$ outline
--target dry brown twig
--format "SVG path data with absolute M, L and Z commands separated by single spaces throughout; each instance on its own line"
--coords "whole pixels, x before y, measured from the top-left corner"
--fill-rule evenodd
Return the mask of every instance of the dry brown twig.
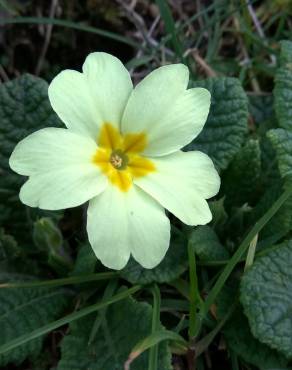
M 205 73 L 207 77 L 216 77 L 217 75 L 217 74 L 208 64 L 200 55 L 198 50 L 196 49 L 189 49 L 185 52 L 184 57 L 186 57 L 189 55 L 191 55 L 199 66 L 200 66 Z
M 238 19 L 235 15 L 233 18 L 233 23 L 236 31 L 235 35 L 236 34 L 238 39 L 240 48 L 241 48 L 242 54 L 244 58 L 240 63 L 242 66 L 247 65 L 250 63 L 250 59 L 249 55 L 242 38 L 240 31 L 240 27 Z M 254 92 L 258 93 L 262 92 L 258 81 L 252 69 L 250 68 L 249 67 L 248 72 L 248 73 L 252 87 Z
M 50 43 L 53 26 L 53 24 L 48 24 L 46 28 L 45 39 L 43 45 L 35 70 L 35 75 L 39 75 L 43 66 L 43 63 Z M 49 14 L 49 18 L 54 18 L 58 4 L 58 0 L 52 0 Z
M 125 14 L 131 23 L 133 23 L 136 28 L 138 32 L 138 34 L 143 41 L 143 45 L 147 45 L 151 48 L 155 47 L 155 48 L 159 47 L 159 42 L 152 37 L 151 36 L 153 32 L 148 31 L 148 30 L 143 19 L 135 10 L 135 8 L 137 1 L 131 1 L 131 3 L 130 4 L 123 0 L 116 0 L 117 3 L 124 9 L 125 13 Z M 165 47 L 164 46 L 164 50 L 167 55 L 172 56 L 174 55 L 173 51 Z
M 248 0 L 246 0 L 247 7 L 252 20 L 256 30 L 257 30 L 257 32 L 267 46 L 267 40 L 264 32 L 261 26 L 261 24 L 253 8 L 252 4 L 250 4 Z M 272 63 L 274 66 L 276 63 L 276 58 L 274 55 L 270 54 L 269 56 Z

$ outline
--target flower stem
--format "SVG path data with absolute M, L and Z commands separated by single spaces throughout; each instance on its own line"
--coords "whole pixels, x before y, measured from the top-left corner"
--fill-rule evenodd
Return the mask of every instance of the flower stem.
M 189 318 L 189 337 L 191 341 L 198 333 L 200 326 L 200 322 L 196 314 L 197 310 L 197 304 L 201 301 L 198 289 L 198 282 L 197 277 L 196 266 L 195 253 L 192 247 L 190 242 L 188 242 L 188 251 L 189 269 L 190 291 L 189 295 L 190 299 Z
M 155 284 L 151 289 L 153 296 L 153 304 L 152 325 L 152 334 L 158 331 L 159 330 L 160 318 L 160 312 L 161 300 L 160 291 L 157 285 Z M 149 351 L 149 357 L 148 370 L 157 370 L 158 368 L 158 344 L 152 346 Z

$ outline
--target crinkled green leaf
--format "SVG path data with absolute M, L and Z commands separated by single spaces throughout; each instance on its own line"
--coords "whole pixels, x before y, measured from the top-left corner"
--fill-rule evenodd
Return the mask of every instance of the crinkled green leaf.
M 278 120 L 279 126 L 285 129 L 292 131 L 292 41 L 282 41 L 281 43 L 280 66 L 277 71 L 275 79 L 274 98 L 275 96 L 275 107 L 276 115 Z
M 270 95 L 250 95 L 248 96 L 249 106 L 249 110 L 254 123 L 258 126 L 262 126 L 265 121 L 265 123 L 268 121 L 272 119 L 274 115 L 273 104 L 273 98 L 272 94 Z
M 131 258 L 127 265 L 121 272 L 121 277 L 127 280 L 133 284 L 148 284 L 153 282 L 164 283 L 169 282 L 179 277 L 182 273 L 186 271 L 188 264 L 187 249 L 186 240 L 182 238 L 177 238 L 179 239 L 172 240 L 169 248 L 167 252 L 165 257 L 159 265 L 153 269 L 146 269 L 136 262 Z
M 20 203 L 18 195 L 20 187 L 25 179 L 12 171 L 9 167 L 8 160 L 12 151 L 17 143 L 29 134 L 44 127 L 51 126 L 58 126 L 60 122 L 50 105 L 47 93 L 48 85 L 43 79 L 26 74 L 16 79 L 0 85 L 0 190 L 0 222 L 6 226 L 14 229 L 24 227 L 27 233 L 28 222 L 25 207 Z M 11 224 L 13 221 L 13 228 Z
M 226 211 L 224 206 L 224 202 L 225 198 L 223 196 L 222 198 L 211 201 L 209 203 L 210 210 L 212 214 L 212 220 L 210 224 L 215 231 L 216 231 L 220 236 L 223 231 L 224 233 L 224 226 L 226 222 L 228 219 L 228 215 Z
M 288 362 L 287 359 L 276 351 L 270 348 L 256 339 L 252 334 L 250 330 L 248 321 L 242 310 L 242 307 L 238 304 L 232 316 L 223 327 L 223 333 L 228 347 L 245 361 L 263 370 L 270 369 L 278 369 L 286 366 Z M 217 303 L 217 314 L 219 319 L 222 319 L 230 307 L 236 299 L 238 290 L 238 280 L 234 278 L 226 284 L 219 296 Z
M 265 189 L 275 184 L 274 183 L 279 181 L 280 175 L 277 159 L 276 152 L 269 138 L 265 134 L 265 136 L 261 138 L 260 142 L 261 156 L 261 188 Z
M 61 359 L 56 370 L 123 370 L 125 362 L 134 346 L 151 333 L 152 309 L 149 304 L 137 302 L 132 298 L 127 298 L 109 307 L 106 314 L 106 318 L 103 323 L 102 327 L 92 343 L 88 346 L 88 340 L 96 315 L 90 315 L 85 318 L 72 323 L 70 326 L 70 332 L 63 340 L 61 344 Z M 166 343 L 159 344 L 159 370 L 171 370 L 171 355 Z M 143 370 L 147 369 L 148 363 L 148 351 L 137 358 L 131 365 L 131 370 Z
M 291 240 L 284 243 L 276 249 L 264 256 L 257 259 L 248 271 L 244 275 L 241 281 L 240 298 L 243 305 L 245 314 L 248 318 L 252 333 L 257 339 L 282 353 L 288 358 L 292 358 L 292 291 L 292 242 Z
M 76 275 L 87 274 L 93 273 L 98 260 L 97 259 L 93 251 L 92 247 L 88 244 L 83 244 L 85 245 L 81 245 L 76 258 L 74 269 L 72 272 L 72 275 Z
M 276 242 L 292 230 L 292 197 L 287 199 L 287 200 L 278 211 L 271 219 L 263 229 L 260 234 L 260 239 L 271 239 L 272 243 Z M 283 192 L 282 183 L 279 179 L 277 183 L 276 181 L 272 186 L 268 188 L 255 207 L 252 211 L 248 218 L 249 224 L 254 224 L 272 205 Z
M 245 203 L 251 204 L 255 198 L 259 181 L 261 176 L 261 155 L 260 146 L 258 140 L 251 140 L 248 141 L 235 156 L 223 177 L 222 186 L 222 190 L 226 197 L 226 203 L 229 207 L 239 206 Z
M 200 134 L 187 148 L 189 150 L 200 150 L 208 154 L 213 160 L 216 166 L 220 169 L 225 169 L 238 151 L 243 143 L 244 137 L 247 131 L 248 103 L 247 97 L 238 79 L 227 77 L 221 77 L 193 82 L 190 87 L 202 87 L 208 89 L 211 94 L 211 106 L 208 118 L 203 130 Z
M 272 143 L 276 153 L 278 164 L 279 169 L 281 176 L 291 183 L 292 179 L 292 144 L 291 146 L 292 140 L 292 130 L 291 132 L 287 130 L 283 129 L 277 129 L 268 131 L 268 137 Z
M 194 249 L 195 253 L 198 255 L 199 259 L 203 261 L 208 260 L 216 261 L 221 260 L 225 260 L 229 258 L 229 254 L 227 250 L 223 247 L 218 238 L 215 232 L 209 226 L 205 225 L 206 226 L 199 226 L 194 229 L 191 234 L 189 241 Z
M 61 289 L 34 288 L 14 289 L 2 288 L 0 291 L 0 326 L 1 330 L 0 341 L 0 345 L 4 344 L 19 336 L 26 334 L 58 318 L 68 303 L 70 295 L 69 290 Z M 19 364 L 24 361 L 27 357 L 34 358 L 40 353 L 42 346 L 43 338 L 37 338 L 0 356 L 0 366 L 4 366 L 9 363 Z M 1 282 L 7 282 L 9 278 L 14 281 L 21 279 L 22 281 L 28 279 L 28 277 L 9 274 L 1 274 L 0 278 Z

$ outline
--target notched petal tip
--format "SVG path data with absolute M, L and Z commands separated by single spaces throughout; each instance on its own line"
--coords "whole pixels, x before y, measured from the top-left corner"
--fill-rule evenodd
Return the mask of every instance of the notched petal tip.
M 98 260 L 106 267 L 113 270 L 121 270 L 126 267 L 130 257 L 130 254 L 127 259 L 120 259 L 116 257 L 114 260 L 106 260 L 102 259 L 96 254 L 95 254 Z
M 154 73 L 163 73 L 168 72 L 170 77 L 173 75 L 177 78 L 180 78 L 184 83 L 186 89 L 189 81 L 189 70 L 187 66 L 181 63 L 176 63 L 178 64 L 167 64 L 160 67 L 159 67 L 152 72 L 151 71 L 150 75 Z
M 216 196 L 219 193 L 221 185 L 221 179 L 219 174 L 214 165 L 214 174 L 213 172 L 215 186 L 216 190 L 215 190 L 213 195 L 209 198 Z
M 86 68 L 87 69 L 89 64 L 93 62 L 94 63 L 98 62 L 99 64 L 102 59 L 104 61 L 102 62 L 110 63 L 119 64 L 123 66 L 123 68 L 125 68 L 123 64 L 120 59 L 108 53 L 102 52 L 93 52 L 89 54 L 88 54 L 83 64 L 82 69 L 83 72 L 86 72 Z
M 10 168 L 15 172 L 19 174 L 18 170 L 17 169 L 17 161 L 16 150 L 17 146 L 16 146 L 10 156 L 8 162 Z
M 79 72 L 74 70 L 68 69 L 66 69 L 60 72 L 53 78 L 48 87 L 48 95 L 51 105 L 54 98 L 55 93 L 59 94 L 59 86 L 60 82 L 62 84 L 63 82 L 66 83 L 68 79 L 72 79 L 72 76 L 77 75 L 75 76 L 79 76 L 82 74 Z M 57 92 L 56 90 L 56 86 L 58 90 Z
M 188 91 L 193 91 L 202 102 L 203 103 L 210 108 L 211 102 L 211 93 L 205 88 L 197 87 L 193 87 L 195 88 L 188 89 Z
M 27 191 L 30 186 L 30 179 L 28 179 L 22 186 L 20 189 L 19 196 L 20 201 L 27 206 L 34 208 L 39 207 L 37 208 L 41 208 L 41 205 L 37 197 L 35 196 L 33 197 L 28 194 L 28 191 Z
M 149 262 L 144 260 L 142 261 L 137 261 L 144 269 L 148 269 L 148 270 L 156 268 L 163 260 L 165 256 L 164 254 L 161 259 L 155 261 L 151 261 Z
M 24 162 L 23 159 L 25 155 L 25 151 L 23 149 L 23 143 L 25 142 L 26 138 L 22 140 L 15 146 L 15 147 L 10 156 L 8 162 L 10 168 L 16 173 L 23 176 L 29 176 L 29 174 L 27 170 L 27 167 Z

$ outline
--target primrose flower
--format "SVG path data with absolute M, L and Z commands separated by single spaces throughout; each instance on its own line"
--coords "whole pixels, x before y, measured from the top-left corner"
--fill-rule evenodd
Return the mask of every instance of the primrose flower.
M 210 157 L 198 151 L 182 152 L 181 148 L 192 141 L 201 131 L 208 115 L 210 104 L 210 94 L 206 89 L 200 88 L 187 89 L 189 75 L 187 67 L 181 64 L 166 65 L 155 70 L 140 82 L 134 89 L 128 72 L 118 59 L 108 54 L 96 52 L 86 58 L 82 73 L 71 70 L 65 70 L 55 77 L 49 87 L 48 94 L 52 106 L 67 128 L 47 128 L 37 131 L 18 143 L 10 158 L 10 166 L 15 172 L 30 177 L 20 190 L 20 201 L 29 206 L 49 210 L 56 210 L 78 206 L 89 201 L 87 216 L 87 230 L 90 243 L 96 255 L 106 267 L 117 269 L 124 268 L 131 254 L 144 268 L 153 268 L 162 260 L 169 246 L 170 232 L 170 222 L 165 213 L 165 208 L 187 225 L 200 225 L 208 223 L 212 217 L 206 200 L 218 192 L 221 183 Z

